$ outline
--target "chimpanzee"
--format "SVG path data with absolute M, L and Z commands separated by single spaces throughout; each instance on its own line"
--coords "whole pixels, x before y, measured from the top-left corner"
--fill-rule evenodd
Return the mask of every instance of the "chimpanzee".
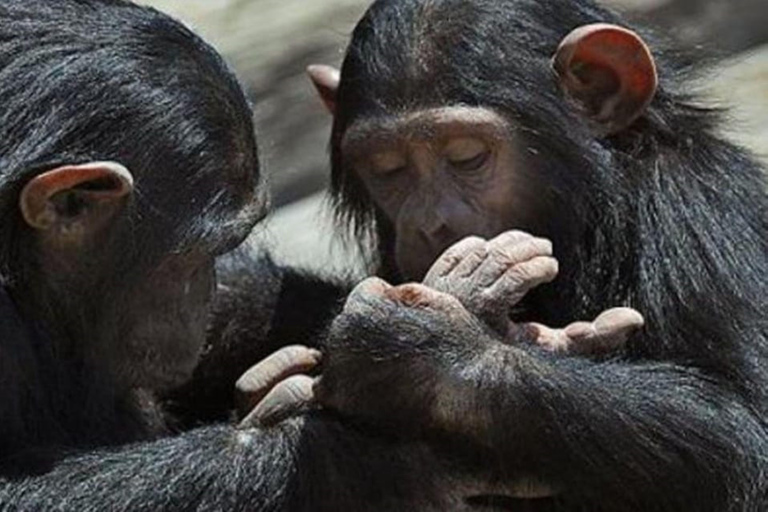
M 170 429 L 156 394 L 177 386 L 192 374 L 205 341 L 206 322 L 215 288 L 214 259 L 239 244 L 266 212 L 250 110 L 240 86 L 215 52 L 182 25 L 153 10 L 120 0 L 5 0 L 0 6 L 0 191 L 1 228 L 0 286 L 0 507 L 4 510 L 405 510 L 442 510 L 452 506 L 454 484 L 426 444 L 374 438 L 322 411 L 287 420 L 269 429 L 216 424 L 180 432 Z M 269 288 L 250 289 L 254 302 L 272 292 Z M 302 277 L 285 273 L 286 281 Z
M 373 278 L 358 287 L 331 328 L 316 396 L 322 404 L 364 424 L 388 427 L 403 438 L 426 439 L 448 447 L 465 446 L 499 482 L 498 492 L 470 497 L 469 503 L 530 509 L 632 511 L 756 511 L 768 508 L 768 328 L 765 277 L 768 273 L 768 206 L 763 169 L 747 152 L 716 136 L 720 114 L 703 107 L 690 92 L 691 69 L 656 35 L 624 29 L 621 18 L 588 0 L 377 0 L 354 29 L 336 92 L 333 73 L 314 69 L 321 90 L 335 113 L 331 140 L 332 186 L 340 216 L 363 241 L 371 238 L 379 276 L 396 283 L 421 279 L 435 258 L 451 243 L 469 234 L 487 238 L 514 227 L 552 240 L 561 275 L 553 282 L 530 292 L 512 318 L 560 326 L 619 304 L 637 309 L 645 316 L 645 329 L 629 341 L 625 355 L 604 360 L 556 355 L 533 344 L 511 344 L 479 322 L 454 299 L 421 285 L 394 286 Z M 513 484 L 523 477 L 547 484 L 551 497 L 520 502 Z M 488 251 L 467 249 L 460 256 L 482 261 Z

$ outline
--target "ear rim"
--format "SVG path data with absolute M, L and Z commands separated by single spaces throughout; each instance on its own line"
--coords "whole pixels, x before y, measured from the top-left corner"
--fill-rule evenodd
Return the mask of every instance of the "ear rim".
M 328 112 L 334 116 L 336 113 L 336 98 L 340 81 L 340 70 L 332 66 L 323 64 L 313 64 L 306 67 L 306 72 L 316 91 Z
M 134 178 L 128 169 L 120 163 L 112 161 L 96 161 L 83 164 L 71 165 L 63 165 L 37 175 L 25 184 L 19 196 L 18 202 L 22 217 L 29 227 L 42 231 L 46 231 L 64 223 L 52 210 L 51 199 L 58 194 L 75 189 L 79 186 L 94 181 L 106 179 L 115 179 L 119 187 L 112 189 L 80 190 L 81 194 L 86 196 L 95 203 L 115 203 L 132 194 L 134 187 Z
M 594 23 L 577 27 L 563 38 L 551 60 L 552 67 L 565 94 L 581 108 L 583 103 L 574 92 L 574 87 L 569 87 L 569 81 L 578 81 L 571 72 L 571 65 L 579 50 L 590 51 L 586 45 L 595 44 L 589 39 L 620 36 L 633 43 L 636 50 L 636 62 L 632 63 L 621 62 L 615 67 L 610 67 L 620 81 L 620 88 L 617 93 L 605 99 L 601 111 L 620 112 L 622 107 L 629 113 L 624 117 L 614 116 L 607 117 L 604 112 L 594 117 L 587 112 L 583 112 L 596 126 L 601 135 L 610 136 L 618 133 L 630 127 L 645 113 L 655 97 L 659 86 L 659 77 L 655 59 L 650 48 L 640 35 L 627 27 L 608 23 Z M 620 66 L 628 67 L 635 66 L 637 70 L 635 74 L 621 72 Z M 601 55 L 605 63 L 616 56 Z

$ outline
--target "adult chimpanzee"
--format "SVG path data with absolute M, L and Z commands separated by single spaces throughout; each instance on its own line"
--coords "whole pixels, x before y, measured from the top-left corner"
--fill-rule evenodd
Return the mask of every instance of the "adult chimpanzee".
M 488 237 L 513 226 L 553 240 L 561 277 L 529 294 L 513 318 L 561 325 L 575 318 L 589 318 L 608 306 L 628 305 L 644 313 L 647 328 L 629 343 L 624 358 L 602 361 L 559 356 L 525 344 L 509 345 L 477 323 L 454 300 L 416 284 L 393 288 L 376 279 L 360 285 L 333 326 L 317 396 L 323 404 L 358 420 L 395 427 L 400 434 L 467 444 L 486 456 L 486 464 L 503 484 L 528 476 L 552 484 L 557 496 L 537 504 L 563 510 L 756 511 L 768 508 L 768 371 L 768 327 L 764 278 L 768 273 L 768 205 L 762 168 L 744 151 L 716 136 L 718 114 L 695 105 L 685 69 L 650 33 L 646 38 L 658 57 L 654 62 L 642 38 L 620 26 L 620 18 L 587 0 L 379 0 L 372 5 L 354 31 L 335 92 L 332 72 L 313 70 L 335 115 L 332 138 L 332 184 L 341 216 L 362 235 L 372 233 L 381 276 L 393 281 L 421 278 L 433 259 L 455 239 L 472 234 Z M 458 252 L 460 257 L 483 261 L 488 246 L 476 240 Z
M 0 205 L 2 215 L 0 314 L 0 508 L 10 510 L 339 510 L 427 508 L 443 509 L 451 504 L 451 486 L 437 486 L 439 464 L 417 443 L 396 444 L 366 437 L 325 413 L 310 414 L 268 430 L 217 425 L 171 434 L 153 394 L 177 385 L 191 374 L 204 341 L 206 319 L 214 287 L 213 258 L 238 244 L 265 213 L 265 201 L 259 189 L 259 168 L 250 112 L 241 90 L 215 52 L 178 23 L 153 10 L 117 0 L 7 0 L 0 4 Z M 266 291 L 252 288 L 254 298 Z

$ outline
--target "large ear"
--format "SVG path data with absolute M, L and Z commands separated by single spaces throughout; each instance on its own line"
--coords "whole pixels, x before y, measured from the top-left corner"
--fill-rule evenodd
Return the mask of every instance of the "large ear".
M 336 113 L 336 97 L 340 79 L 340 72 L 336 68 L 325 65 L 310 65 L 306 70 L 309 77 L 312 82 L 325 106 L 332 115 Z
M 134 187 L 132 175 L 126 168 L 116 162 L 94 162 L 81 165 L 62 166 L 36 176 L 25 185 L 19 197 L 19 206 L 24 219 L 31 227 L 71 241 L 80 241 L 104 226 L 123 205 L 125 200 L 132 192 Z
M 592 121 L 602 135 L 614 134 L 628 127 L 645 112 L 654 97 L 658 84 L 658 78 L 654 60 L 648 47 L 637 34 L 625 28 L 608 24 L 592 24 L 577 28 L 563 39 L 553 59 L 553 66 L 558 75 L 561 86 L 566 93 Z

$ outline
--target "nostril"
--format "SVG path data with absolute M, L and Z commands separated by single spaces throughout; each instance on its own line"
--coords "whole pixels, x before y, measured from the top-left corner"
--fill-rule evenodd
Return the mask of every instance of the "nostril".
M 438 241 L 442 243 L 449 243 L 454 237 L 453 229 L 452 231 L 447 225 L 443 224 L 433 231 L 432 236 Z
M 426 227 L 422 230 L 422 234 L 432 249 L 438 250 L 442 250 L 453 242 L 455 238 L 455 232 L 447 226 L 444 222 L 440 221 Z

